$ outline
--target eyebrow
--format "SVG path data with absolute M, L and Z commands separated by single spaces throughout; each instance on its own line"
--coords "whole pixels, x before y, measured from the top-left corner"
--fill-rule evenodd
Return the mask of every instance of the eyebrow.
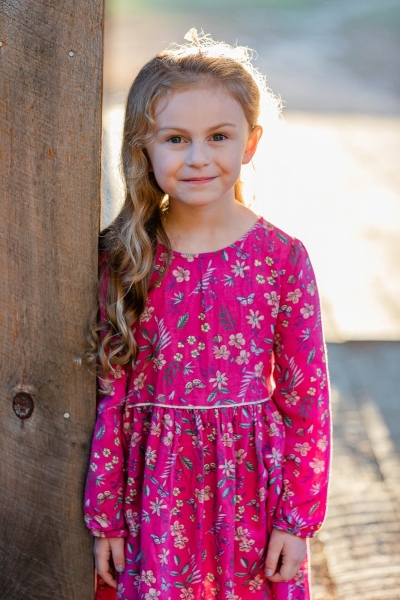
M 157 129 L 156 133 L 157 133 L 168 130 L 172 130 L 184 133 L 188 133 L 187 129 L 176 126 L 167 126 Z M 207 129 L 207 132 L 219 129 L 223 127 L 235 127 L 237 126 L 233 123 L 228 122 L 224 122 L 211 127 Z

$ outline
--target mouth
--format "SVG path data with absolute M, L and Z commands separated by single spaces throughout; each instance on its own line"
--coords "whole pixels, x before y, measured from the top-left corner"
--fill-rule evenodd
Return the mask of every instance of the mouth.
M 217 177 L 200 177 L 198 178 L 193 178 L 183 179 L 182 181 L 186 183 L 199 184 L 203 184 L 214 180 Z

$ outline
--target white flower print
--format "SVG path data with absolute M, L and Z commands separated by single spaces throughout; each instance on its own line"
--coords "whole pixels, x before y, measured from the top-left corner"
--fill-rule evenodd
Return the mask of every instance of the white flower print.
M 263 362 L 260 362 L 256 364 L 254 368 L 255 376 L 259 378 L 262 377 L 262 373 L 264 366 Z
M 245 316 L 248 321 L 248 325 L 251 325 L 253 329 L 256 328 L 261 329 L 261 325 L 259 321 L 264 320 L 264 316 L 259 314 L 258 310 L 254 312 L 251 308 L 250 310 L 250 314 Z
M 225 459 L 225 464 L 223 465 L 219 465 L 219 469 L 222 469 L 224 475 L 227 476 L 228 476 L 234 473 L 235 471 L 235 465 L 233 461 L 234 460 L 229 460 L 229 461 Z
M 314 314 L 314 306 L 307 303 L 305 303 L 303 308 L 300 309 L 301 314 L 302 314 L 304 319 L 307 319 Z
M 241 262 L 237 260 L 236 261 L 236 265 L 231 265 L 231 269 L 235 276 L 236 277 L 241 276 L 239 277 L 244 278 L 245 274 L 245 271 L 250 269 L 250 267 L 249 266 L 245 266 L 245 261 Z
M 190 271 L 185 269 L 182 267 L 178 267 L 177 269 L 173 270 L 173 274 L 178 282 L 180 283 L 184 281 L 189 281 L 190 279 Z
M 158 554 L 158 558 L 160 558 L 160 564 L 163 565 L 168 563 L 168 558 L 167 558 L 170 553 L 170 551 L 165 548 L 162 548 L 162 553 L 160 554 Z
M 267 458 L 273 459 L 272 460 L 273 464 L 277 467 L 279 467 L 281 465 L 282 461 L 282 453 L 278 450 L 276 448 L 272 448 L 271 453 L 272 454 L 267 454 Z
M 237 333 L 239 334 L 231 334 L 230 336 L 229 345 L 230 345 L 234 346 L 240 350 L 241 346 L 245 344 L 245 340 L 242 333 Z
M 161 516 L 161 510 L 166 509 L 167 509 L 167 505 L 163 504 L 163 500 L 156 497 L 155 501 L 150 501 L 150 505 L 153 514 L 157 514 L 157 516 Z
M 225 373 L 221 373 L 218 369 L 216 372 L 216 377 L 214 378 L 210 378 L 208 382 L 213 383 L 213 387 L 217 387 L 220 391 L 226 384 L 228 380 Z
M 146 464 L 149 465 L 152 463 L 156 462 L 157 457 L 157 453 L 156 450 L 152 450 L 150 446 L 148 446 L 146 450 L 145 459 L 146 457 Z

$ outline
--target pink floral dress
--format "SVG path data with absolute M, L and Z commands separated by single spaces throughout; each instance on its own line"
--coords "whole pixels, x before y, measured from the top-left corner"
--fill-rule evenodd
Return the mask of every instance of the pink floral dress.
M 133 329 L 140 349 L 134 367 L 118 368 L 109 395 L 100 396 L 85 495 L 85 520 L 93 536 L 125 537 L 126 570 L 118 576 L 118 600 L 193 600 L 201 599 L 246 600 L 304 600 L 310 598 L 306 562 L 292 581 L 273 585 L 264 576 L 264 560 L 272 526 L 305 538 L 315 535 L 325 516 L 330 453 L 330 417 L 328 376 L 318 293 L 312 267 L 304 246 L 261 218 L 246 235 L 230 246 L 216 252 L 187 255 L 174 252 L 172 263 L 162 278 L 166 259 L 165 248 L 159 243 L 151 287 L 145 311 Z

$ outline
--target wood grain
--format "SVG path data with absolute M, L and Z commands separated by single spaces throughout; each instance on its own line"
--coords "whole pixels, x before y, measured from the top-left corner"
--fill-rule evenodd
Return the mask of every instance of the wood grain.
M 93 596 L 93 563 L 90 538 L 82 521 L 83 488 L 95 411 L 95 381 L 73 361 L 82 349 L 84 324 L 87 318 L 97 270 L 97 237 L 99 225 L 103 17 L 103 0 L 34 0 L 3 0 L 0 15 L 0 65 L 1 75 L 0 98 L 0 195 L 0 477 L 0 598 L 10 600 L 91 600 Z M 19 391 L 33 398 L 33 413 L 23 420 L 13 410 L 13 399 Z

